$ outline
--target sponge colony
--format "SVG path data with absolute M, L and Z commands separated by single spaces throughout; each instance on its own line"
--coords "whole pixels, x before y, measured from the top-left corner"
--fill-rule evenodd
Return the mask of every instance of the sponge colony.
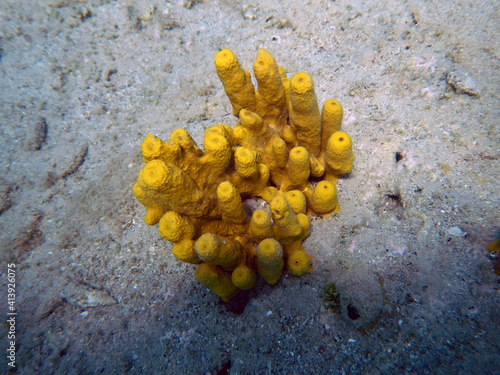
M 352 141 L 348 134 L 341 130 L 343 109 L 338 101 L 329 99 L 320 110 L 314 88 L 314 81 L 307 73 L 301 72 L 289 78 L 270 53 L 263 49 L 259 50 L 253 66 L 257 87 L 252 83 L 250 73 L 243 68 L 232 51 L 225 49 L 216 54 L 214 61 L 216 71 L 227 95 L 237 122 L 233 128 L 224 124 L 215 124 L 205 131 L 202 150 L 185 129 L 175 129 L 167 142 L 153 135 L 147 135 L 141 147 L 144 165 L 133 188 L 134 197 L 146 208 L 145 223 L 158 226 L 160 236 L 173 243 L 172 252 L 177 260 L 197 265 L 195 278 L 227 302 L 240 291 L 253 288 L 259 275 L 269 284 L 276 284 L 285 270 L 297 277 L 313 271 L 312 260 L 301 244 L 310 232 L 310 216 L 329 217 L 339 210 L 336 185 L 338 178 L 351 171 L 353 163 Z M 243 200 L 260 197 L 268 205 L 253 211 L 243 206 Z

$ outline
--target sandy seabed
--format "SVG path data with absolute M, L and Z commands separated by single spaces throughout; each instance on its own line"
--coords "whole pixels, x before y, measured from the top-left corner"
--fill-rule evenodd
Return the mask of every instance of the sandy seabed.
M 212 1 L 0 0 L 0 259 L 1 373 L 36 374 L 159 374 L 500 374 L 500 287 L 494 259 L 486 247 L 499 236 L 499 182 L 500 48 L 499 5 L 496 1 L 247 1 Z M 339 182 L 340 212 L 328 220 L 316 219 L 304 245 L 314 258 L 315 273 L 298 278 L 287 275 L 274 287 L 261 282 L 247 296 L 246 306 L 239 315 L 193 279 L 193 266 L 179 263 L 170 255 L 171 245 L 143 222 L 144 210 L 130 192 L 141 166 L 140 143 L 149 132 L 167 140 L 172 129 L 186 128 L 200 144 L 204 129 L 216 123 L 236 124 L 212 63 L 216 51 L 230 47 L 249 71 L 259 48 L 267 48 L 290 75 L 303 70 L 313 76 L 320 105 L 332 97 L 342 102 L 345 111 L 343 129 L 352 136 L 356 158 L 353 172 Z M 323 287 L 335 282 L 341 295 L 341 310 L 325 309 Z M 9 264 L 15 264 L 15 304 L 8 305 Z M 15 368 L 8 365 L 9 334 L 15 333 Z M 7 322 L 10 305 L 16 307 L 15 329 Z

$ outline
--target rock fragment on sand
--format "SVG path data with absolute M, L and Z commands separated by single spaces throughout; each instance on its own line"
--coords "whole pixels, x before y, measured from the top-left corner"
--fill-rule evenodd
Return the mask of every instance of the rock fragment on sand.
M 480 93 L 474 80 L 469 73 L 465 71 L 460 69 L 456 69 L 451 71 L 447 73 L 446 80 L 447 84 L 453 88 L 456 93 L 461 94 L 466 94 L 472 96 L 479 97 Z
M 76 305 L 82 308 L 85 308 L 101 306 L 108 306 L 117 304 L 118 302 L 114 297 L 110 295 L 107 291 L 77 284 L 70 282 L 72 283 L 67 284 L 61 292 L 61 297 L 66 301 L 71 304 Z

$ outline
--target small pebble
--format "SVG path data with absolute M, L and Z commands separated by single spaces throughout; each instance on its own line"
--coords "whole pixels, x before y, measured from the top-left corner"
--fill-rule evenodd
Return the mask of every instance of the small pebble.
M 242 9 L 242 14 L 245 19 L 255 20 L 257 17 L 257 7 L 254 6 L 249 4 L 246 4 Z
M 471 318 L 473 318 L 479 314 L 479 310 L 474 306 L 469 306 L 467 310 L 467 315 Z
M 45 118 L 40 118 L 28 125 L 29 129 L 28 139 L 25 146 L 27 150 L 32 151 L 36 151 L 40 150 L 43 144 L 45 143 L 47 134 L 47 124 Z
M 449 71 L 446 77 L 446 82 L 454 89 L 456 93 L 461 94 L 466 94 L 471 96 L 475 96 L 479 97 L 480 93 L 477 87 L 475 82 L 469 74 L 470 73 L 460 69 Z
M 460 237 L 464 237 L 468 234 L 464 232 L 462 232 L 464 231 L 460 228 L 456 226 L 448 229 L 448 234 L 452 235 L 453 236 Z

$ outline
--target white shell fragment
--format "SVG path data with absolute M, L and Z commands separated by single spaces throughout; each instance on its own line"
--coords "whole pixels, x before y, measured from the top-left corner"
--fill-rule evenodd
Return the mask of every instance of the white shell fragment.
M 466 232 L 462 232 L 464 231 L 460 228 L 456 226 L 448 229 L 448 234 L 450 234 L 452 236 L 460 237 L 464 237 L 468 234 Z
M 447 84 L 451 86 L 458 94 L 466 94 L 472 96 L 480 96 L 480 93 L 475 82 L 468 72 L 460 69 L 456 69 L 447 73 L 446 80 Z
M 69 284 L 67 284 L 61 292 L 61 297 L 69 303 L 75 305 L 85 308 L 101 306 L 108 306 L 113 305 L 119 302 L 106 291 L 92 288 L 72 283 Z

